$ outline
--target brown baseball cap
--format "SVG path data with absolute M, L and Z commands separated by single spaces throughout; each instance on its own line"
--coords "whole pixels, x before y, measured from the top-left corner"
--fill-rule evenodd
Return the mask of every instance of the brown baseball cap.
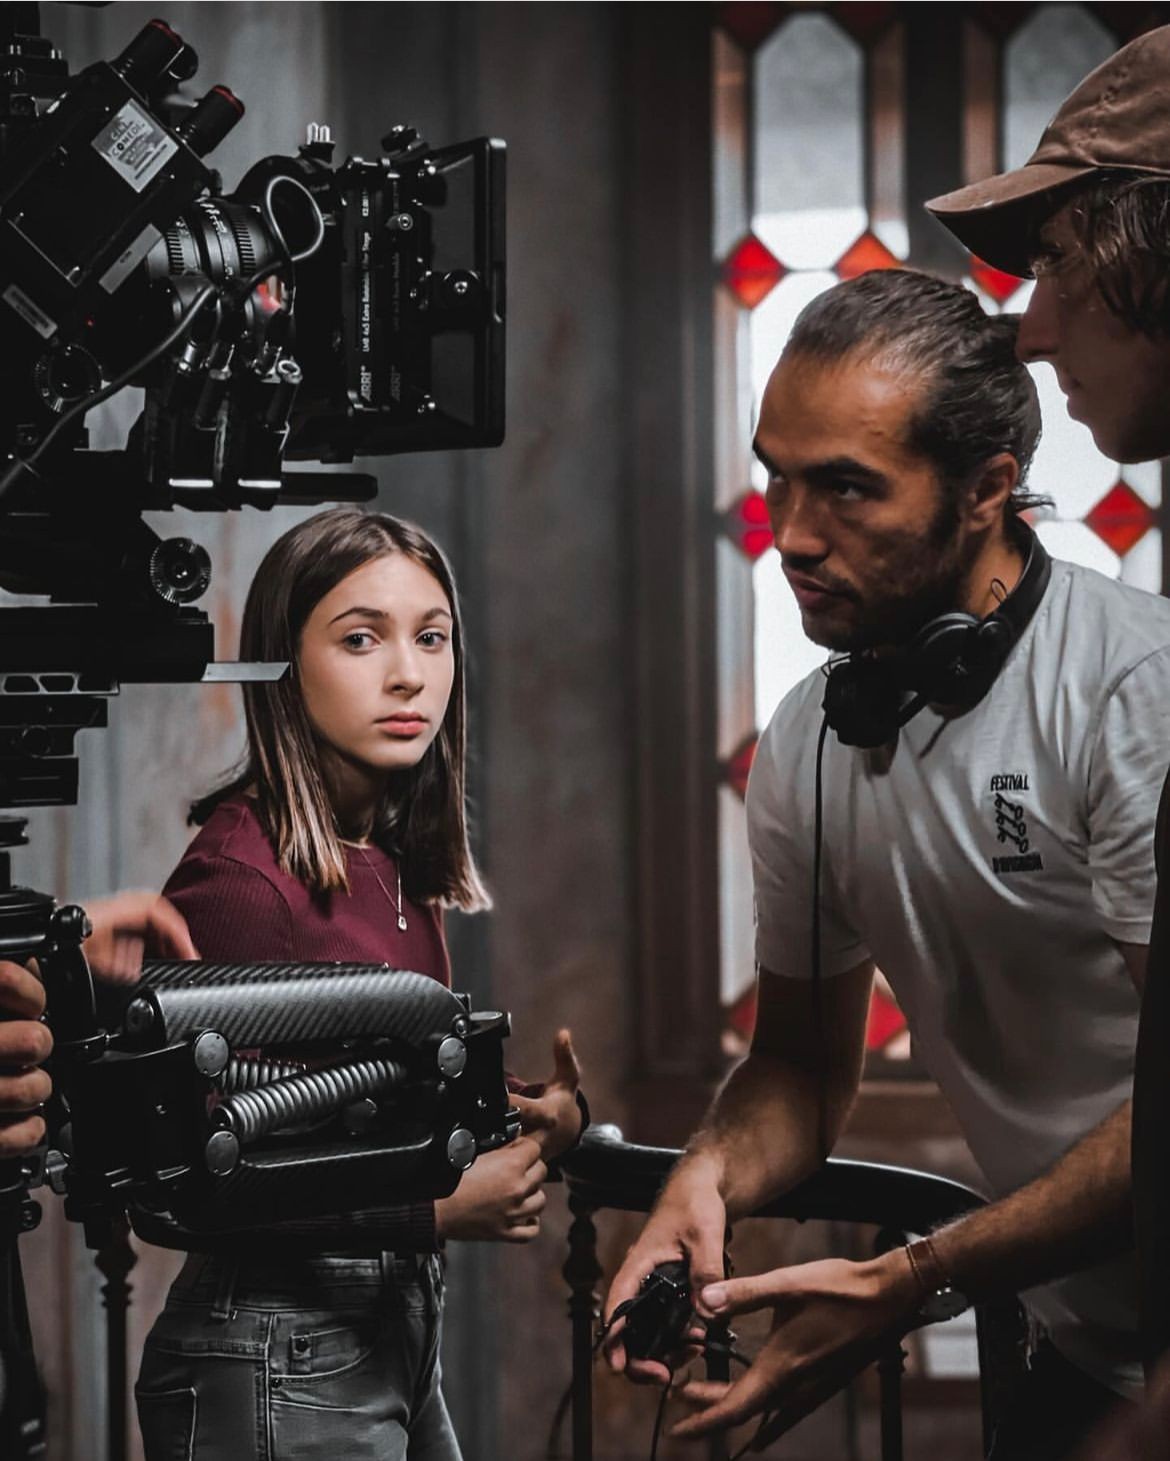
M 1034 153 L 1023 166 L 927 201 L 926 207 L 975 254 L 997 268 L 1025 278 L 1030 272 L 1028 256 L 1036 226 L 1061 202 L 1061 194 L 1103 168 L 1170 177 L 1170 26 L 1161 26 L 1133 40 L 1096 68 L 1067 98 L 1045 130 Z

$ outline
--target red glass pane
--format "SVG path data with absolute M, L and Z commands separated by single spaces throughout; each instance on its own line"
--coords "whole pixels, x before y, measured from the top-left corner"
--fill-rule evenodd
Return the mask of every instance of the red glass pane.
M 835 271 L 842 280 L 851 279 L 873 270 L 901 267 L 901 262 L 868 230 L 856 240 L 836 264 Z
M 727 1026 L 746 1043 L 750 1041 L 754 1032 L 757 1015 L 757 986 L 753 982 L 735 1002 L 725 1008 L 725 1018 Z
M 1024 281 L 1019 277 L 993 267 L 972 255 L 971 262 L 971 275 L 977 285 L 999 305 L 1003 305 L 1020 287 Z
M 868 1050 L 879 1050 L 889 1043 L 891 1039 L 905 1028 L 906 1020 L 900 1008 L 880 990 L 874 989 L 871 998 L 865 1041 Z
M 770 521 L 767 505 L 763 495 L 757 492 L 750 492 L 741 501 L 739 505 L 739 513 L 744 523 L 756 526 L 768 526 Z
M 773 546 L 774 538 L 765 501 L 760 493 L 753 491 L 746 494 L 728 511 L 725 524 L 729 536 L 744 555 L 753 561 L 761 556 Z
M 1035 5 L 1030 3 L 1010 3 L 1010 0 L 1003 0 L 1003 3 L 976 3 L 970 7 L 972 13 L 990 33 L 1005 40 L 1027 20 Z
M 755 755 L 757 744 L 757 738 L 754 734 L 745 740 L 724 765 L 723 772 L 725 781 L 742 800 L 745 796 L 748 778 Z
M 758 238 L 749 233 L 735 247 L 724 263 L 722 273 L 724 281 L 742 304 L 749 309 L 754 309 L 786 274 L 785 268 Z
M 749 50 L 759 45 L 781 22 L 790 8 L 786 3 L 736 3 L 732 2 L 716 5 L 717 23 L 735 40 Z
M 881 1050 L 896 1036 L 906 1028 L 906 1020 L 898 1005 L 876 988 L 872 993 L 868 1016 L 865 1042 L 867 1050 Z M 725 1024 L 745 1042 L 750 1041 L 755 1029 L 758 1008 L 757 987 L 754 983 L 730 1005 L 724 1008 Z
M 1123 481 L 1118 481 L 1091 510 L 1083 520 L 1118 556 L 1123 556 L 1133 548 L 1155 521 L 1155 512 Z
M 855 38 L 865 45 L 875 39 L 895 17 L 896 9 L 893 3 L 881 3 L 877 0 L 872 3 L 837 3 L 830 6 L 830 12 L 839 25 Z

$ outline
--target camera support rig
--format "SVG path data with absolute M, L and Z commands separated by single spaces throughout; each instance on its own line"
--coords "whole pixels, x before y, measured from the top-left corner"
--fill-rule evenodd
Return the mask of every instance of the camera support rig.
M 190 105 L 177 89 L 197 71 L 197 55 L 163 20 L 152 20 L 112 62 L 98 62 L 75 78 L 40 30 L 37 5 L 16 3 L 0 12 L 0 312 L 7 338 L 0 366 L 0 589 L 50 601 L 0 608 L 0 809 L 69 805 L 78 801 L 77 731 L 106 726 L 108 701 L 123 684 L 278 678 L 285 665 L 217 665 L 210 620 L 194 605 L 210 584 L 209 555 L 189 538 L 160 539 L 140 514 L 179 505 L 205 511 L 373 498 L 377 484 L 369 474 L 286 470 L 286 460 L 348 462 L 356 455 L 497 445 L 504 435 L 504 144 L 485 138 L 434 151 L 406 126 L 390 130 L 382 158 L 332 165 L 332 145 L 319 127 L 297 156 L 262 159 L 228 197 L 203 158 L 241 118 L 244 105 L 223 85 Z M 97 1000 L 81 946 L 89 930 L 84 912 L 13 882 L 10 854 L 27 841 L 21 817 L 0 817 L 0 959 L 39 961 L 54 1040 L 51 1155 L 0 1162 L 0 1456 L 16 1461 L 44 1455 L 45 1425 L 15 1240 L 40 1218 L 31 1191 L 48 1179 L 94 1243 L 127 1210 L 155 1241 L 185 1244 L 283 1216 L 330 1212 L 392 1182 L 410 1197 L 448 1193 L 472 1159 L 516 1134 L 501 1071 L 507 1016 L 478 1011 L 423 976 L 380 968 L 148 966 L 127 1004 Z M 87 451 L 85 413 L 130 384 L 145 389 L 145 406 L 122 452 Z M 332 1012 L 340 981 L 348 981 L 350 1023 Z M 281 1026 L 290 1006 L 305 1013 L 295 1042 Z M 258 1066 L 235 1052 L 254 1043 L 268 1046 Z

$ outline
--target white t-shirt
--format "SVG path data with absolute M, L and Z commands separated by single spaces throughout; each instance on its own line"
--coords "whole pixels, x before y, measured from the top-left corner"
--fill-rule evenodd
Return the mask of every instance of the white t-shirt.
M 822 973 L 831 978 L 871 956 L 890 982 L 908 1021 L 920 1057 L 944 1092 L 996 1196 L 1035 1179 L 1130 1096 L 1139 999 L 1115 942 L 1148 943 L 1154 896 L 1153 826 L 1170 753 L 1170 601 L 1056 561 L 1045 597 L 991 689 L 975 709 L 947 719 L 928 707 L 901 730 L 895 749 L 866 752 L 826 738 L 823 768 Z M 754 873 L 759 965 L 780 975 L 808 977 L 810 971 L 815 759 L 824 679 L 818 669 L 782 701 L 760 742 L 746 797 Z M 1068 1358 L 1116 1389 L 1136 1394 L 1140 1386 L 1135 1277 L 1131 1260 L 1108 1263 L 1030 1291 L 1024 1299 Z

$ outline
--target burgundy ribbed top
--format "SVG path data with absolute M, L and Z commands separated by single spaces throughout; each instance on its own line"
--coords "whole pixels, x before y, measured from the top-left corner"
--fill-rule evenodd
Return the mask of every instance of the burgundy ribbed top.
M 397 872 L 394 859 L 380 848 L 345 848 L 351 892 L 315 894 L 279 867 L 275 851 L 261 827 L 252 801 L 242 794 L 221 803 L 191 843 L 163 891 L 185 917 L 201 958 L 219 961 L 339 961 L 385 963 L 394 968 L 422 973 L 450 986 L 450 964 L 443 935 L 440 908 L 403 899 L 407 930 L 397 927 Z

